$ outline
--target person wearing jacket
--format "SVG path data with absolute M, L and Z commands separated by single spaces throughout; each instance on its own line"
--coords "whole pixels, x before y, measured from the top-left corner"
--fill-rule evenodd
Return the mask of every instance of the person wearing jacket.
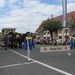
M 73 34 L 70 39 L 70 49 L 68 53 L 69 56 L 71 56 L 71 52 L 72 48 L 75 48 L 75 34 Z
M 8 35 L 6 33 L 4 37 L 4 43 L 6 51 L 7 50 L 8 44 Z
M 28 62 L 30 62 L 30 54 L 33 47 L 35 47 L 34 44 L 34 42 L 31 36 L 30 32 L 26 32 L 26 36 L 24 40 L 24 46 L 25 50 L 27 50 Z

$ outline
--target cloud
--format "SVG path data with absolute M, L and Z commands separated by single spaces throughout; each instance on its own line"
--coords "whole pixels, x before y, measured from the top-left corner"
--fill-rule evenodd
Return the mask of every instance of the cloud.
M 9 0 L 7 1 L 11 4 L 17 2 L 19 0 Z
M 73 11 L 75 11 L 74 4 L 75 6 L 75 3 L 69 3 L 67 6 L 67 10 L 68 12 Z
M 5 0 L 0 0 L 0 8 L 4 6 L 5 4 Z
M 75 0 L 67 0 L 67 2 L 71 3 L 75 2 Z
M 57 16 L 62 14 L 62 6 L 60 5 L 54 5 L 40 2 L 40 0 L 8 0 L 8 2 L 7 2 L 4 0 L 4 5 L 6 3 L 7 8 L 5 9 L 7 9 L 5 13 L 6 14 L 3 14 L 0 18 L 0 22 L 1 26 L 0 30 L 3 28 L 7 27 L 11 28 L 9 27 L 13 28 L 11 27 L 16 28 L 18 29 L 15 31 L 19 32 L 24 33 L 27 31 L 35 32 L 37 28 L 38 28 L 42 21 L 47 19 L 49 16 L 50 18 L 52 13 L 53 17 Z M 72 5 L 75 5 L 71 3 L 71 4 L 69 2 L 68 7 L 68 11 L 75 10 L 70 7 L 74 7 Z

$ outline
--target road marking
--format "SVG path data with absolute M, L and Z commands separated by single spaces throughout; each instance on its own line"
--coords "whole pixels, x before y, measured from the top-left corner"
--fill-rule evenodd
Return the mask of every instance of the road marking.
M 18 66 L 26 64 L 36 63 L 34 61 L 32 62 L 28 62 L 24 63 L 14 64 L 10 65 L 2 66 L 0 68 L 6 68 L 11 67 Z
M 36 60 L 31 58 L 31 60 L 41 65 L 53 70 L 63 74 L 66 75 L 74 75 L 72 74 L 67 72 L 59 69 L 46 64 Z M 28 57 L 20 53 L 10 49 L 9 50 L 25 58 L 29 58 Z

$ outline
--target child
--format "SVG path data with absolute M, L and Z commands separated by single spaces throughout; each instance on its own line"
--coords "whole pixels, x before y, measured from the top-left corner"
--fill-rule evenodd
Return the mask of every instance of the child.
M 71 50 L 74 46 L 75 49 L 75 35 L 74 33 L 70 39 L 70 49 L 68 53 L 69 56 L 71 56 Z
M 33 47 L 34 43 L 34 42 L 31 36 L 30 32 L 27 32 L 26 34 L 26 38 L 24 40 L 24 46 L 25 50 L 27 50 L 28 62 L 30 62 L 30 53 Z

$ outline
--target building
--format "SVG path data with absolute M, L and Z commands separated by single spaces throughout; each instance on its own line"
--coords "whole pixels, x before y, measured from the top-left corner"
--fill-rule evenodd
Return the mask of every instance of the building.
M 15 32 L 16 28 L 3 28 L 2 31 L 3 35 L 5 35 L 5 33 L 14 32 Z
M 71 25 L 70 25 L 72 21 L 72 18 L 75 18 L 75 11 L 71 12 L 70 12 L 66 14 L 67 18 L 66 22 L 67 21 L 66 27 L 61 30 L 58 30 L 57 35 L 54 31 L 53 36 L 54 37 L 59 38 L 61 40 L 65 40 L 66 36 L 68 39 L 75 31 L 74 32 L 71 28 Z M 41 24 L 36 31 L 36 37 L 39 38 L 37 37 L 42 38 L 50 38 L 50 34 L 49 31 L 44 31 L 43 33 L 42 29 Z M 62 24 L 63 16 L 64 15 L 62 15 L 52 18 L 55 20 L 59 20 Z M 42 24 L 44 22 L 43 20 Z M 63 35 L 64 35 L 64 36 L 63 37 Z

